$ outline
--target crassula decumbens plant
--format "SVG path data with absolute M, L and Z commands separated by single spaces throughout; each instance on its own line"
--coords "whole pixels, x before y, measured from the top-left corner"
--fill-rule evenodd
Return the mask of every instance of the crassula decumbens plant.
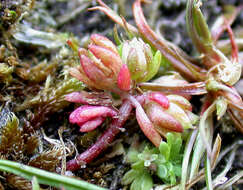
M 76 51 L 80 60 L 80 67 L 70 69 L 70 74 L 84 83 L 89 91 L 76 92 L 66 95 L 66 100 L 73 102 L 83 104 L 70 114 L 69 121 L 79 126 L 81 132 L 88 132 L 93 130 L 103 123 L 106 118 L 112 118 L 111 124 L 100 138 L 85 153 L 81 154 L 67 163 L 67 169 L 72 170 L 80 168 L 80 165 L 89 163 L 114 140 L 116 134 L 118 134 L 134 108 L 137 121 L 141 129 L 147 138 L 158 148 L 162 141 L 162 137 L 166 137 L 167 132 L 176 132 L 181 133 L 187 129 L 193 128 L 193 125 L 197 119 L 192 112 L 192 107 L 188 99 L 188 95 L 183 96 L 176 94 L 163 93 L 158 91 L 146 90 L 142 91 L 137 86 L 138 83 L 147 81 L 153 78 L 159 70 L 162 56 L 159 51 L 154 52 L 149 45 L 140 38 L 135 37 L 130 40 L 124 40 L 118 48 L 112 41 L 107 38 L 98 34 L 93 34 L 90 38 L 90 43 L 87 49 L 81 48 L 73 48 L 76 46 L 73 42 L 69 41 L 69 45 Z M 119 106 L 113 104 L 112 94 L 118 95 L 121 102 Z M 184 79 L 177 77 L 176 83 L 187 83 Z M 156 80 L 164 81 L 163 77 Z M 173 79 L 173 75 L 171 75 L 171 82 Z M 166 81 L 169 82 L 169 76 Z
M 187 0 L 186 20 L 188 31 L 193 43 L 198 51 L 199 56 L 195 58 L 189 56 L 178 47 L 159 36 L 149 27 L 143 14 L 141 3 L 146 1 L 135 0 L 133 6 L 134 17 L 137 27 L 131 25 L 118 15 L 100 0 L 97 0 L 100 5 L 89 10 L 99 10 L 103 12 L 128 32 L 130 36 L 129 40 L 122 40 L 118 47 L 105 37 L 98 35 L 91 36 L 91 43 L 87 49 L 80 49 L 70 41 L 69 45 L 79 54 L 81 65 L 77 68 L 73 68 L 70 73 L 84 83 L 90 91 L 77 92 L 67 95 L 67 101 L 83 104 L 70 115 L 70 122 L 79 125 L 82 132 L 93 130 L 97 127 L 108 117 L 112 118 L 111 122 L 104 134 L 98 138 L 97 142 L 84 152 L 67 163 L 67 169 L 76 170 L 82 165 L 90 162 L 112 142 L 123 127 L 134 109 L 138 124 L 145 135 L 156 147 L 160 147 L 163 137 L 167 138 L 167 132 L 175 132 L 179 133 L 191 129 L 188 137 L 183 160 L 181 183 L 174 188 L 183 190 L 190 187 L 201 178 L 203 171 L 199 172 L 199 167 L 202 159 L 206 159 L 205 166 L 208 189 L 212 189 L 211 169 L 215 167 L 217 157 L 220 149 L 220 137 L 217 137 L 213 147 L 213 113 L 216 112 L 218 121 L 227 112 L 231 117 L 239 131 L 243 133 L 243 127 L 240 121 L 243 117 L 242 113 L 243 107 L 242 99 L 233 86 L 239 80 L 241 73 L 241 66 L 238 60 L 238 53 L 237 44 L 230 26 L 234 20 L 233 16 L 229 18 L 224 17 L 224 21 L 219 24 L 210 31 L 200 9 L 201 0 Z M 193 126 L 197 121 L 198 117 L 191 112 L 192 107 L 189 101 L 192 95 L 201 95 L 205 94 L 202 104 L 199 126 L 199 130 Z M 217 42 L 220 36 L 225 30 L 229 33 L 232 50 L 231 56 L 223 54 L 217 46 Z M 173 71 L 170 75 L 154 77 L 161 65 L 161 60 L 170 63 L 177 72 Z M 112 94 L 117 94 L 120 98 L 121 105 L 113 103 Z M 191 157 L 193 163 L 188 163 Z M 207 156 L 203 156 L 206 149 Z

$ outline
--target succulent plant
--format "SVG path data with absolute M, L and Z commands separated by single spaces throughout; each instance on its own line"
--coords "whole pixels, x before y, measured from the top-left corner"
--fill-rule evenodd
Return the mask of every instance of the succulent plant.
M 150 190 L 153 186 L 152 175 L 157 175 L 163 182 L 171 185 L 175 185 L 177 181 L 177 177 L 180 177 L 181 175 L 182 160 L 183 156 L 182 140 L 180 135 L 171 133 L 167 133 L 166 138 L 168 142 L 162 141 L 159 147 L 157 148 L 152 147 L 152 148 L 148 145 L 141 144 L 140 147 L 131 147 L 128 152 L 127 156 L 126 161 L 131 164 L 131 170 L 127 171 L 122 180 L 122 183 L 125 185 L 131 184 L 130 189 L 133 190 L 137 189 L 146 190 Z M 142 149 L 141 153 L 138 151 Z

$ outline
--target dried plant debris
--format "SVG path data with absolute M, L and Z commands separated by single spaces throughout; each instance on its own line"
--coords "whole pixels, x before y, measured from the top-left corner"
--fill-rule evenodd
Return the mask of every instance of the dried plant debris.
M 49 171 L 54 172 L 56 171 L 56 167 L 59 166 L 62 156 L 62 150 L 60 149 L 52 149 L 50 150 L 41 152 L 41 153 L 37 155 L 37 154 L 33 157 L 31 159 L 28 163 L 29 166 L 31 166 L 35 167 Z
M 19 111 L 27 109 L 32 109 L 34 113 L 30 117 L 30 121 L 32 125 L 36 128 L 40 127 L 40 126 L 44 121 L 48 120 L 48 115 L 50 116 L 51 114 L 62 111 L 65 107 L 69 105 L 69 103 L 64 99 L 66 94 L 74 91 L 78 91 L 82 89 L 83 87 L 82 83 L 79 81 L 75 79 L 71 78 L 66 78 L 62 81 L 57 81 L 56 83 L 52 84 L 51 83 L 49 87 L 46 83 L 46 88 L 40 91 L 37 95 L 32 98 L 27 99 L 24 103 L 16 108 L 16 111 Z
M 58 34 L 50 32 L 46 32 L 37 30 L 30 28 L 28 25 L 20 24 L 16 27 L 15 31 L 16 30 L 13 34 L 13 37 L 17 40 L 21 42 L 24 42 L 29 44 L 43 46 L 50 49 L 55 49 L 64 46 L 69 36 L 68 35 L 64 33 L 62 34 Z
M 31 190 L 32 188 L 31 182 L 23 178 L 13 174 L 10 174 L 6 176 L 6 183 L 8 183 L 8 185 L 12 188 L 19 190 Z
M 35 133 L 31 134 L 25 133 L 24 129 L 19 126 L 19 121 L 18 119 L 13 112 L 10 112 L 8 108 L 4 107 L 2 107 L 1 112 L 1 129 L 0 134 L 1 132 L 0 150 L 0 154 L 7 159 L 20 160 L 26 159 L 25 158 L 25 157 L 34 153 L 38 145 L 38 137 Z
M 1 129 L 0 130 L 0 153 L 1 159 L 13 160 L 21 163 L 25 163 L 32 166 L 50 171 L 55 172 L 57 167 L 59 167 L 62 157 L 63 153 L 62 149 L 52 148 L 45 148 L 45 150 L 41 152 L 37 152 L 39 151 L 38 146 L 39 148 L 40 137 L 38 137 L 36 133 L 27 133 L 30 131 L 25 129 L 27 128 L 19 126 L 19 121 L 15 114 L 9 110 L 8 106 L 2 106 L 0 116 Z M 31 189 L 31 183 L 28 181 L 18 176 L 14 175 L 4 174 L 6 181 L 6 185 L 19 190 L 26 189 Z
M 12 75 L 11 75 L 13 72 L 13 67 L 8 65 L 4 63 L 1 63 L 0 66 L 0 81 L 5 83 L 7 84 L 11 82 L 12 80 Z
M 0 132 L 0 153 L 1 159 L 14 160 L 21 162 L 29 159 L 29 156 L 34 154 L 39 144 L 39 139 L 37 135 L 33 133 L 34 134 L 31 134 L 25 133 L 24 129 L 19 126 L 19 121 L 15 114 L 9 110 L 8 106 L 3 107 L 2 105 L 1 109 L 0 118 L 1 127 Z M 30 182 L 18 176 L 10 174 L 6 174 L 5 179 L 6 177 L 6 185 L 16 189 L 22 190 L 23 189 L 31 189 L 31 185 Z
M 1 29 L 5 28 L 6 29 L 18 19 L 18 17 L 20 17 L 22 10 L 21 6 L 23 3 L 23 1 L 6 0 L 2 0 L 0 4 L 0 9 L 1 21 L 0 23 L 1 27 L 0 27 Z

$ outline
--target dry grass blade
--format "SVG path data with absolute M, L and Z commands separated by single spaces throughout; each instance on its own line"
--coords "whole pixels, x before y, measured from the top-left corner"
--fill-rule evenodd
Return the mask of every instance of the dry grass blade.
M 142 89 L 158 91 L 161 91 L 165 93 L 177 94 L 186 95 L 202 95 L 207 93 L 206 86 L 205 88 L 205 83 L 201 82 L 196 82 L 198 83 L 191 83 L 178 86 L 162 85 L 158 83 L 142 83 L 138 84 Z

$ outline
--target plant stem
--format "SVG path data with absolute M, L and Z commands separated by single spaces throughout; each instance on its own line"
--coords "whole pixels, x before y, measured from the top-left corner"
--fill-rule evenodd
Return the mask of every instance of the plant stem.
M 159 37 L 149 26 L 144 16 L 141 6 L 141 0 L 136 0 L 133 5 L 133 13 L 137 27 L 143 39 L 148 42 L 151 46 L 160 51 L 165 58 L 169 61 L 170 61 L 174 68 L 180 72 L 183 76 L 190 80 L 194 81 L 201 80 L 203 77 L 201 73 L 196 71 L 195 69 L 195 65 L 189 61 L 187 60 L 171 48 L 168 46 L 168 42 L 163 38 Z
M 114 139 L 117 134 L 121 131 L 121 129 L 128 118 L 132 109 L 132 105 L 131 105 L 130 101 L 125 100 L 120 108 L 118 117 L 113 119 L 112 124 L 111 122 L 110 126 L 98 140 L 90 147 L 84 152 L 80 154 L 75 158 L 67 162 L 67 170 L 69 170 L 73 171 L 79 169 L 81 166 L 89 163 L 94 159 L 103 151 L 107 148 Z

